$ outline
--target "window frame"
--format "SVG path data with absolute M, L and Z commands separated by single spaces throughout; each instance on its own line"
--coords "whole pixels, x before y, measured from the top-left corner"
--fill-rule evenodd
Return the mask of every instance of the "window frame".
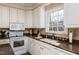
M 68 34 L 68 30 L 69 29 L 65 28 L 65 26 L 64 22 L 63 23 L 64 27 L 64 31 L 58 31 L 58 29 L 57 27 L 57 31 L 52 31 L 54 30 L 50 31 L 49 30 L 49 20 L 50 22 L 49 18 L 50 19 L 48 15 L 52 12 L 54 12 L 65 8 L 62 7 L 57 7 L 50 10 L 47 10 L 46 13 L 46 23 L 45 21 L 46 27 L 46 32 L 52 33 L 63 34 Z M 62 20 L 64 21 L 66 19 Z M 56 26 L 58 27 L 60 26 Z M 58 23 L 57 22 L 57 24 L 58 24 Z M 55 26 L 54 25 L 54 27 L 55 27 Z

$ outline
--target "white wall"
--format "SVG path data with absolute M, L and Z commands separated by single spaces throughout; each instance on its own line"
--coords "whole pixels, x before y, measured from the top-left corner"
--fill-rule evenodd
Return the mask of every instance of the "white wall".
M 64 4 L 64 8 L 65 14 L 64 12 L 65 16 L 64 14 L 65 19 L 64 17 L 65 21 L 65 26 L 68 27 L 79 27 L 79 3 L 66 3 Z

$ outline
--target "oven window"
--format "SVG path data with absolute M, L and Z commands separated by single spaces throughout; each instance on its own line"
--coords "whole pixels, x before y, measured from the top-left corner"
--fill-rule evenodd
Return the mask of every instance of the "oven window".
M 24 46 L 24 40 L 19 40 L 21 41 L 14 41 L 14 47 L 17 47 Z

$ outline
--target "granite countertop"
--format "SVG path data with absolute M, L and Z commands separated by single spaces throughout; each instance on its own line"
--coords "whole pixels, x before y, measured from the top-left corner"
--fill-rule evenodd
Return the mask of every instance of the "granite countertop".
M 1 39 L 9 39 L 9 37 L 2 37 L 4 38 L 0 38 Z
M 51 44 L 47 42 L 42 41 L 39 39 L 34 38 L 37 37 L 35 35 L 31 36 L 33 35 L 25 35 L 27 36 L 37 40 L 48 44 L 54 46 L 65 50 L 76 54 L 79 54 L 79 43 L 75 43 L 71 44 L 69 42 L 61 40 L 55 40 L 59 42 L 57 43 L 60 43 L 60 45 L 57 45 Z M 56 39 L 51 39 L 54 40 Z

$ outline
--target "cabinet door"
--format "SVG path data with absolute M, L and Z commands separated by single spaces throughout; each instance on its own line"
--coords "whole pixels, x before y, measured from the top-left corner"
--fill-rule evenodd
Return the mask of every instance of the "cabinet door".
M 31 22 L 33 22 L 32 19 L 33 18 L 32 15 L 33 17 L 32 12 L 31 10 L 28 11 L 26 11 L 25 14 L 25 27 L 28 28 L 32 28 L 33 27 L 33 23 Z
M 43 55 L 56 55 L 55 51 L 56 52 L 55 50 L 53 53 L 53 51 L 47 48 L 43 47 L 43 53 L 42 51 Z
M 29 46 L 29 52 L 33 55 L 42 55 L 42 47 L 33 39 L 34 40 L 30 39 L 29 42 L 28 48 Z
M 43 47 L 41 46 L 37 43 L 36 44 L 34 47 L 34 55 L 42 55 Z
M 9 7 L 4 6 L 0 6 L 0 27 L 3 28 L 9 28 Z
M 16 8 L 10 8 L 10 22 L 18 22 L 18 12 Z
M 18 22 L 23 23 L 24 23 L 25 17 L 25 11 L 24 10 L 18 9 L 18 20 L 17 18 Z
M 34 49 L 35 44 L 34 40 L 31 40 L 30 38 L 29 43 L 29 52 L 33 55 L 35 52 L 35 47 Z
M 0 29 L 2 26 L 2 6 L 0 6 Z
M 39 7 L 33 10 L 33 17 L 34 21 L 33 24 L 35 28 L 45 28 L 45 21 L 44 17 L 45 19 L 44 15 L 45 17 L 45 12 L 44 7 Z
M 38 22 L 39 20 L 38 13 L 39 15 L 38 10 L 37 8 L 33 10 L 33 27 L 36 28 L 38 27 L 40 22 Z
M 33 42 L 31 38 L 28 38 L 28 50 L 31 54 L 32 46 L 32 42 Z
M 45 9 L 46 8 L 42 7 L 40 9 L 40 28 L 45 28 Z
M 30 53 L 33 55 L 35 55 L 35 43 L 33 42 L 32 41 Z
M 9 28 L 9 7 L 3 6 L 2 7 L 2 28 Z

